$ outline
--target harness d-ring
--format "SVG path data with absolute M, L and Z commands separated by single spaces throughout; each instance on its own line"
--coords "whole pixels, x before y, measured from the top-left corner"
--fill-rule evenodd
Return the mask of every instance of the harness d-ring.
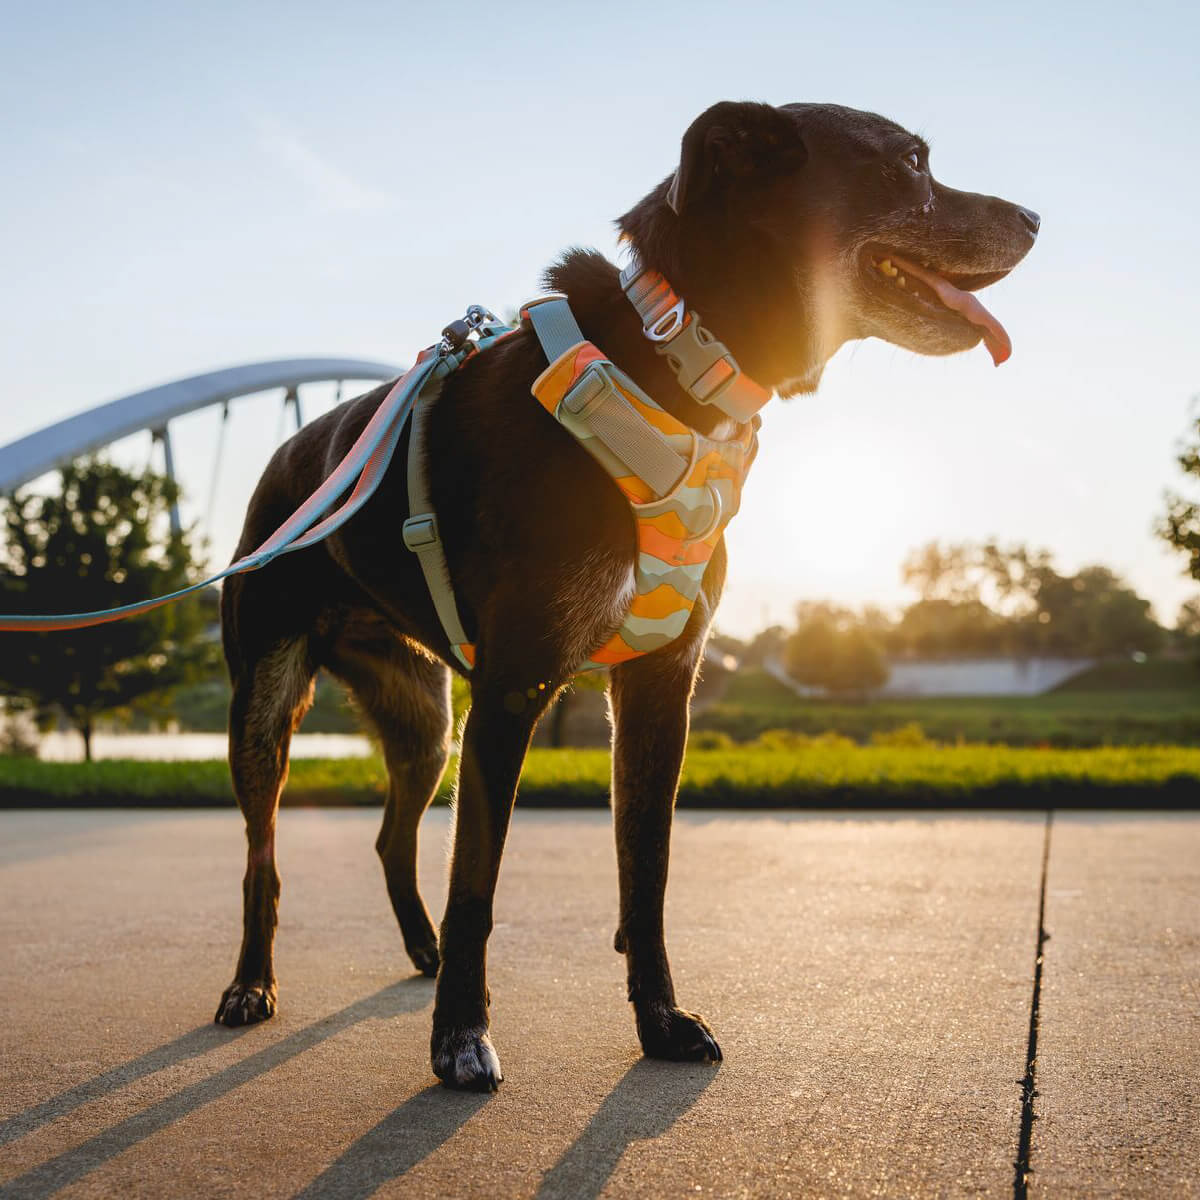
M 711 497 L 713 505 L 713 515 L 710 522 L 703 531 L 690 536 L 684 540 L 689 543 L 706 539 L 719 527 L 723 513 L 723 502 L 720 492 L 710 480 L 705 486 Z

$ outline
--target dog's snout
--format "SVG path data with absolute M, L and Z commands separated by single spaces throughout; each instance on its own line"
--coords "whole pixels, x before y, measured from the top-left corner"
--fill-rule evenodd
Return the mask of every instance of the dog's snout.
M 1040 218 L 1039 214 L 1027 208 L 1018 206 L 1017 211 L 1022 223 L 1024 224 L 1031 236 L 1037 237 L 1040 227 Z

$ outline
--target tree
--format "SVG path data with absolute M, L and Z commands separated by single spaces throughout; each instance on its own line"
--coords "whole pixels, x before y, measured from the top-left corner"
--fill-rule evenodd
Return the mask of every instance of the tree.
M 794 679 L 809 686 L 824 688 L 835 695 L 862 694 L 885 683 L 889 672 L 876 639 L 851 612 L 825 605 L 811 604 L 798 606 L 801 623 L 786 643 L 784 655 L 785 667 Z
M 202 570 L 190 532 L 170 532 L 167 513 L 178 496 L 177 484 L 150 471 L 135 475 L 101 459 L 84 459 L 62 469 L 58 495 L 17 493 L 0 501 L 0 525 L 6 536 L 0 551 L 0 609 L 9 613 L 54 613 L 112 608 L 178 590 L 198 580 Z M 44 715 L 59 709 L 81 734 L 88 761 L 95 718 L 101 713 L 148 703 L 151 698 L 212 668 L 217 656 L 215 638 L 202 636 L 215 619 L 215 591 L 194 595 L 139 616 L 84 629 L 41 633 L 0 633 L 0 687 Z
M 1195 639 L 1200 638 L 1200 595 L 1186 601 L 1181 605 L 1176 618 L 1176 633 L 1186 639 Z
M 1150 605 L 1109 568 L 1098 565 L 1085 566 L 1073 575 L 1060 574 L 1047 550 L 988 542 L 942 546 L 933 542 L 912 553 L 903 566 L 903 580 L 921 593 L 921 599 L 907 609 L 895 631 L 885 639 L 892 650 L 928 655 L 999 654 L 1053 654 L 1098 656 L 1157 649 L 1164 633 L 1150 614 Z
M 1165 498 L 1167 510 L 1156 526 L 1156 532 L 1173 547 L 1187 557 L 1187 572 L 1194 578 L 1200 580 L 1200 504 L 1172 491 L 1168 491 Z M 1200 479 L 1200 416 L 1196 416 L 1187 441 L 1175 460 L 1185 476 Z M 1200 403 L 1200 396 L 1193 397 L 1193 411 Z

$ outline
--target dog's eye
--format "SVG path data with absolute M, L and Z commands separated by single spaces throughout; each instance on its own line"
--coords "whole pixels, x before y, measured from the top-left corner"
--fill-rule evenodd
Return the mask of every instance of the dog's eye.
M 912 150 L 903 156 L 902 160 L 907 167 L 915 173 L 921 173 L 921 159 L 920 152 L 916 150 Z

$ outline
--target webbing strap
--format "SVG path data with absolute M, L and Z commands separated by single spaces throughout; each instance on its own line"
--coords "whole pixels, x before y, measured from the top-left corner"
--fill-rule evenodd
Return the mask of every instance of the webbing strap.
M 416 554 L 438 617 L 456 657 L 466 667 L 472 666 L 461 648 L 469 642 L 459 614 L 430 491 L 424 444 L 424 433 L 430 407 L 440 389 L 440 381 L 437 389 L 424 389 L 413 407 L 407 466 L 407 482 L 410 516 L 403 525 L 402 535 L 405 546 Z
M 584 336 L 573 315 L 566 298 L 555 295 L 526 303 L 520 314 L 529 319 L 549 362 L 553 362 L 569 349 L 584 341 Z
M 636 255 L 620 276 L 621 287 L 641 318 L 645 336 L 655 344 L 656 352 L 667 359 L 681 386 L 699 403 L 713 405 L 740 422 L 748 422 L 770 399 L 770 394 L 746 375 L 728 349 L 700 324 L 699 315 L 693 311 L 686 311 L 684 302 L 660 273 L 642 266 Z
M 611 364 L 598 362 L 588 369 L 561 401 L 561 409 L 586 432 L 596 437 L 623 463 L 661 498 L 672 492 L 690 465 L 689 459 L 676 452 L 664 435 L 639 414 L 616 386 L 614 376 L 618 377 L 621 385 L 653 404 L 635 383 Z

